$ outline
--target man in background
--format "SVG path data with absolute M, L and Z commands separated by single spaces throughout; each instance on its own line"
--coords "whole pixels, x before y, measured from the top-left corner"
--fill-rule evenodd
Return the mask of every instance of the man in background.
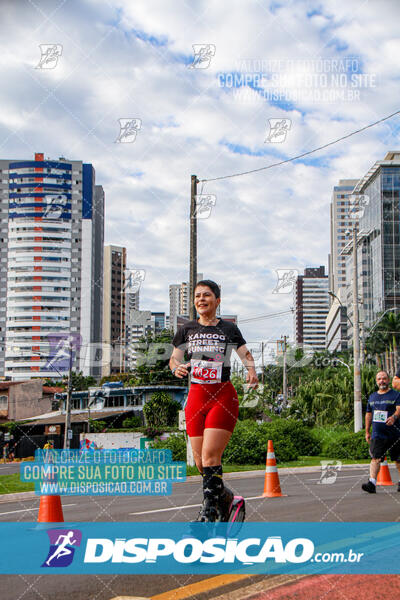
M 400 477 L 400 424 L 398 420 L 400 417 L 400 394 L 389 387 L 389 374 L 385 371 L 379 371 L 376 376 L 376 382 L 378 386 L 378 391 L 374 392 L 369 396 L 365 418 L 365 439 L 370 446 L 369 451 L 371 456 L 370 471 L 370 477 L 367 483 L 362 484 L 362 489 L 369 493 L 376 493 L 376 481 L 380 468 L 381 463 L 384 459 L 386 454 L 390 454 L 391 460 L 394 460 Z M 397 488 L 400 492 L 400 480 Z M 372 436 L 370 432 L 372 424 Z

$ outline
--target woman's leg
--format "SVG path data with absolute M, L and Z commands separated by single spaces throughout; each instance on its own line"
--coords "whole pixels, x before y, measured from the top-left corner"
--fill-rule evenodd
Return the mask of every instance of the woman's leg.
M 202 440 L 202 452 L 201 456 L 203 467 L 217 466 L 221 465 L 222 455 L 227 445 L 232 434 L 232 432 L 224 429 L 206 428 Z
M 210 510 L 213 514 L 212 521 L 218 517 L 218 512 L 222 518 L 220 510 L 221 500 L 224 494 L 224 490 L 222 466 L 222 455 L 228 442 L 232 434 L 229 430 L 209 428 L 204 430 L 202 452 L 203 474 L 203 487 L 204 497 Z M 233 498 L 233 494 L 229 501 L 229 506 Z M 227 520 L 224 512 L 223 519 Z
M 197 467 L 200 473 L 203 474 L 202 454 L 203 436 L 196 436 L 194 437 L 190 437 L 190 441 L 194 459 Z

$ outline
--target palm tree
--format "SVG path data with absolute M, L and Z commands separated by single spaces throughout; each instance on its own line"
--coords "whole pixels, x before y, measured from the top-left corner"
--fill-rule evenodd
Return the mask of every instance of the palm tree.
M 398 355 L 397 347 L 400 341 L 400 313 L 390 312 L 383 314 L 377 324 L 373 326 L 367 340 L 367 346 L 369 353 L 381 355 L 386 354 L 385 360 L 386 366 L 393 374 L 397 367 Z

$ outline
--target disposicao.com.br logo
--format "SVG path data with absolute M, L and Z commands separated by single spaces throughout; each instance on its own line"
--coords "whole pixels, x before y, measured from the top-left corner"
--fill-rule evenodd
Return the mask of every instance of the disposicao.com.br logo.
M 178 563 L 183 564 L 203 563 L 208 564 L 224 563 L 229 564 L 240 563 L 244 565 L 251 565 L 264 563 L 270 560 L 276 563 L 283 564 L 287 563 L 296 564 L 310 562 L 352 562 L 359 561 L 363 554 L 350 551 L 346 553 L 314 553 L 314 543 L 309 538 L 293 538 L 284 545 L 281 536 L 270 536 L 265 539 L 260 538 L 234 539 L 226 539 L 222 536 L 207 539 L 203 541 L 194 537 L 189 537 L 176 541 L 170 538 L 119 538 L 114 540 L 94 538 L 88 539 L 84 559 L 84 563 L 104 563 L 110 561 L 114 563 L 155 563 L 160 559 L 170 557 Z
M 49 573 L 104 574 L 108 573 L 163 574 L 167 573 L 216 574 L 243 572 L 263 574 L 276 573 L 313 573 L 370 574 L 400 573 L 400 562 L 387 559 L 400 553 L 400 523 L 387 522 L 243 522 L 234 531 L 231 523 L 144 522 L 94 522 L 51 524 L 39 527 L 34 524 L 7 522 L 0 523 L 0 574 Z

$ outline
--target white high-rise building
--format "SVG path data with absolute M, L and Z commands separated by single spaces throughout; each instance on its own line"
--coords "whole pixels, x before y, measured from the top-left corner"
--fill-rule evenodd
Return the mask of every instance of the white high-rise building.
M 175 333 L 178 326 L 178 316 L 189 317 L 189 282 L 183 282 L 180 284 L 170 284 L 169 289 L 170 307 L 169 322 L 169 326 Z M 203 273 L 197 273 L 197 283 L 203 279 Z M 219 305 L 216 312 L 217 316 L 221 316 L 221 310 Z
M 341 252 L 349 239 L 345 232 L 350 230 L 354 222 L 351 218 L 350 211 L 350 202 L 349 197 L 358 181 L 357 179 L 345 179 L 339 180 L 339 184 L 333 188 L 332 199 L 330 207 L 330 222 L 331 252 L 329 256 L 329 289 L 336 294 L 338 294 L 339 289 L 346 286 L 346 258 Z
M 84 375 L 100 376 L 101 370 L 104 205 L 104 192 L 102 187 L 95 184 L 95 173 L 92 165 L 65 159 L 45 160 L 42 153 L 36 153 L 33 160 L 0 160 L 0 198 L 1 202 L 0 243 L 0 318 L 2 342 L 0 356 L 0 373 L 15 380 L 37 377 L 59 377 L 57 370 L 64 374 L 68 369 L 72 343 L 72 369 L 82 371 Z M 53 368 L 49 363 L 54 356 L 57 343 L 60 360 L 53 360 Z

